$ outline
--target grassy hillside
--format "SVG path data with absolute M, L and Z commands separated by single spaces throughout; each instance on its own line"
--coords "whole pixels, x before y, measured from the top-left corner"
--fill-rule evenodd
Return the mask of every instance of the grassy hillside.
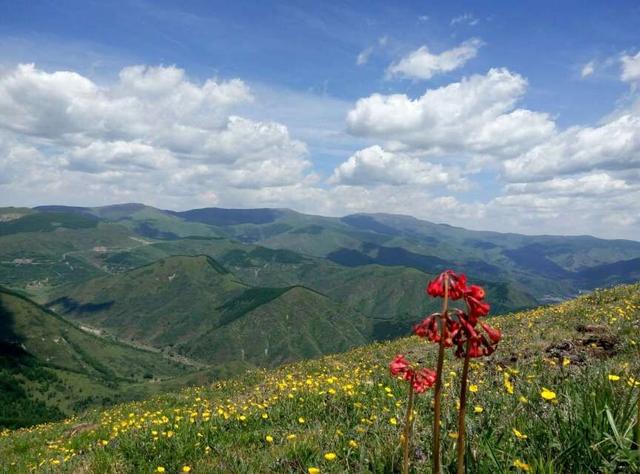
M 412 337 L 275 369 L 238 373 L 236 378 L 102 411 L 92 411 L 68 421 L 15 431 L 4 431 L 0 436 L 0 461 L 7 472 L 43 471 L 108 473 L 180 472 L 186 465 L 195 473 L 306 472 L 312 466 L 325 473 L 354 472 L 397 472 L 401 461 L 400 443 L 405 385 L 389 376 L 387 364 L 397 352 L 433 366 L 435 347 Z M 470 472 L 491 473 L 513 472 L 568 473 L 605 472 L 640 472 L 640 459 L 631 448 L 631 429 L 635 421 L 635 406 L 640 390 L 640 336 L 640 283 L 597 292 L 562 304 L 494 318 L 492 324 L 499 326 L 505 336 L 494 356 L 472 363 L 467 463 Z M 418 396 L 412 464 L 416 472 L 425 472 L 430 466 L 427 453 L 430 440 L 432 392 Z M 453 371 L 445 378 L 445 436 L 444 457 L 448 473 L 453 469 L 457 380 Z M 558 396 L 551 402 L 540 396 L 544 387 Z M 447 368 L 459 368 L 458 360 L 446 360 Z
M 127 389 L 137 385 L 137 397 L 154 393 L 155 389 L 146 391 L 142 386 L 151 384 L 153 379 L 167 379 L 193 370 L 176 361 L 156 353 L 137 349 L 112 341 L 102 339 L 81 330 L 51 312 L 16 293 L 0 288 L 0 370 L 2 382 L 0 389 L 0 425 L 22 425 L 67 415 L 89 406 L 127 399 Z

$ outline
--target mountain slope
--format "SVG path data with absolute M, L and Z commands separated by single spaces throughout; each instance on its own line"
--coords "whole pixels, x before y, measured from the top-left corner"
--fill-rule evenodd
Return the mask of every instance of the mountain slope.
M 41 416 L 43 420 L 71 413 L 90 404 L 127 399 L 125 387 L 141 384 L 147 378 L 166 378 L 182 374 L 189 369 L 182 364 L 156 353 L 133 348 L 113 341 L 106 340 L 85 332 L 23 296 L 0 287 L 0 368 L 3 384 L 0 388 L 0 397 L 4 402 L 0 408 L 0 425 L 14 424 L 33 424 Z
M 70 288 L 67 294 L 51 302 L 51 307 L 80 323 L 106 330 L 119 338 L 177 352 L 207 363 L 222 364 L 233 361 L 245 361 L 261 365 L 269 365 L 346 349 L 366 342 L 371 332 L 365 316 L 307 288 L 297 287 L 248 287 L 209 256 L 168 257 L 121 274 L 97 278 Z
M 51 306 L 81 322 L 108 330 L 121 338 L 161 347 L 177 344 L 190 340 L 196 335 L 206 332 L 218 324 L 218 314 L 215 310 L 229 298 L 242 293 L 247 287 L 211 258 L 206 256 L 176 256 L 166 258 L 121 274 L 97 278 L 71 288 L 69 294 L 52 302 Z

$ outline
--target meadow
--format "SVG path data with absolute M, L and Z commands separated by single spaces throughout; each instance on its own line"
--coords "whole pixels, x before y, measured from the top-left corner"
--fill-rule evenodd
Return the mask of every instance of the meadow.
M 438 347 L 413 336 L 384 343 L 376 343 L 344 353 L 267 370 L 240 372 L 226 380 L 104 410 L 93 410 L 65 421 L 0 433 L 0 463 L 3 472 L 142 473 L 164 472 L 249 473 L 280 473 L 400 472 L 402 460 L 401 437 L 406 403 L 406 384 L 390 376 L 388 364 L 397 353 L 433 368 Z M 640 283 L 595 292 L 560 304 L 490 318 L 490 323 L 501 330 L 503 338 L 492 357 L 471 360 L 467 424 L 466 472 L 481 473 L 523 472 L 540 473 L 640 473 L 640 453 L 633 437 L 637 436 L 640 383 Z M 449 355 L 445 362 L 443 402 L 443 469 L 455 473 L 456 407 L 461 362 Z M 416 398 L 414 434 L 410 451 L 411 472 L 429 472 L 433 391 L 427 391 Z

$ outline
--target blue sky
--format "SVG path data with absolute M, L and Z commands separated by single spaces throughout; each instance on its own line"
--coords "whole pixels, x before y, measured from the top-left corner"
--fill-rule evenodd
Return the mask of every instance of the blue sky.
M 362 211 L 398 212 L 469 227 L 537 233 L 588 233 L 611 237 L 636 238 L 640 229 L 636 201 L 640 179 L 640 115 L 637 97 L 640 71 L 640 3 L 630 2 L 338 2 L 0 1 L 0 120 L 0 204 L 33 205 L 42 203 L 97 204 L 134 200 L 171 208 L 269 205 L 333 215 Z M 183 103 L 182 87 L 199 89 L 197 106 L 182 111 L 169 104 Z M 213 100 L 204 86 L 207 79 L 228 87 Z M 137 64 L 147 69 L 135 71 L 126 85 L 121 72 Z M 116 107 L 129 128 L 114 125 Z M 621 138 L 599 150 L 598 145 L 609 136 Z M 446 113 L 462 113 L 461 120 L 448 120 Z M 162 118 L 162 128 L 148 114 Z M 35 65 L 19 71 L 19 64 Z

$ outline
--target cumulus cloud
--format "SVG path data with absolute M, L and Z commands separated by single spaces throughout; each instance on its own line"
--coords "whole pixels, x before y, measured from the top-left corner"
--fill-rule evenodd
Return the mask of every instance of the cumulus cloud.
M 72 71 L 46 72 L 28 63 L 0 73 L 0 130 L 3 138 L 0 165 L 7 175 L 11 169 L 11 185 L 16 189 L 38 174 L 39 170 L 48 169 L 51 183 L 64 181 L 65 185 L 80 184 L 81 189 L 129 193 L 143 197 L 159 192 L 177 195 L 185 188 L 196 194 L 204 192 L 197 187 L 238 188 L 285 186 L 308 179 L 311 165 L 305 144 L 291 137 L 286 126 L 275 122 L 250 120 L 233 114 L 233 109 L 253 100 L 249 87 L 239 79 L 224 81 L 209 79 L 201 83 L 192 82 L 181 68 L 134 66 L 121 69 L 117 82 L 105 86 L 97 84 L 90 79 Z M 14 163 L 25 153 L 38 158 L 24 161 L 18 169 Z
M 635 56 L 629 55 L 623 55 L 621 58 L 621 64 L 622 68 L 621 75 L 621 80 L 627 82 L 633 83 L 640 82 L 640 50 Z
M 461 67 L 468 61 L 476 56 L 479 49 L 484 43 L 479 39 L 473 38 L 462 43 L 456 47 L 437 54 L 430 52 L 427 46 L 423 46 L 409 54 L 390 66 L 387 70 L 388 76 L 398 76 L 417 79 L 429 79 L 438 74 L 452 71 Z
M 523 151 L 547 138 L 554 131 L 555 125 L 547 114 L 516 108 L 516 104 L 527 89 L 527 81 L 521 76 L 504 69 L 492 69 L 485 75 L 475 75 L 439 88 L 428 90 L 420 98 L 412 99 L 404 94 L 383 95 L 377 94 L 358 100 L 354 108 L 348 113 L 347 124 L 350 132 L 356 135 L 371 137 L 394 143 L 401 148 L 421 148 L 427 150 L 445 152 L 461 152 L 510 156 L 519 151 Z
M 336 168 L 330 180 L 332 184 L 363 185 L 369 186 L 379 184 L 402 185 L 412 184 L 433 185 L 446 185 L 455 184 L 459 186 L 462 182 L 457 169 L 445 170 L 442 165 L 429 163 L 408 155 L 386 151 L 381 146 L 376 145 L 371 147 L 358 151 L 346 161 Z
M 640 166 L 640 116 L 628 112 L 597 127 L 572 127 L 560 133 L 556 133 L 552 138 L 515 158 L 505 161 L 504 168 L 506 178 L 512 181 L 537 181 L 547 179 L 557 175 L 575 173 L 597 169 L 605 170 L 636 169 Z

